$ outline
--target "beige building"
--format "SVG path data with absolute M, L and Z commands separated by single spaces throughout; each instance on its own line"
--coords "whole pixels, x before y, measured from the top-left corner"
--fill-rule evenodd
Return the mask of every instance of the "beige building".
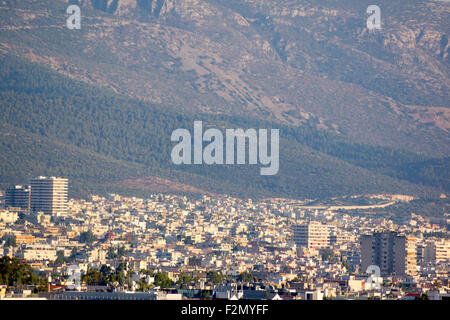
M 293 239 L 295 243 L 298 247 L 306 247 L 310 249 L 316 249 L 325 248 L 329 247 L 330 241 L 330 230 L 329 226 L 317 222 L 312 221 L 306 224 L 293 225 L 293 232 L 294 234 Z
M 405 269 L 406 274 L 411 275 L 415 275 L 417 272 L 417 244 L 418 240 L 416 237 L 408 236 L 407 235 L 405 246 L 406 246 Z
M 2 221 L 5 223 L 14 223 L 17 221 L 18 217 L 18 213 L 16 212 L 12 212 L 5 210 L 0 210 L 0 221 Z
M 15 235 L 16 239 L 16 243 L 19 245 L 24 244 L 33 244 L 36 240 L 36 239 L 33 235 L 25 234 L 17 234 Z
M 19 255 L 19 257 L 26 260 L 27 261 L 40 261 L 47 260 L 52 261 L 56 260 L 57 255 L 56 253 L 56 249 L 53 247 L 48 245 L 40 244 L 36 244 L 34 245 L 29 245 L 25 247 Z
M 446 261 L 450 259 L 450 241 L 445 239 L 438 240 L 427 240 L 424 246 L 423 251 L 423 263 L 435 263 L 442 262 Z

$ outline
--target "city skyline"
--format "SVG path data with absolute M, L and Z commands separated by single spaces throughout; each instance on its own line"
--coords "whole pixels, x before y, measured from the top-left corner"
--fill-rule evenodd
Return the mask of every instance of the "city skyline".
M 340 299 L 409 299 L 425 294 L 434 299 L 447 294 L 433 288 L 438 283 L 446 286 L 450 248 L 449 238 L 439 238 L 438 234 L 447 232 L 445 227 L 431 224 L 419 216 L 406 217 L 400 225 L 383 216 L 371 217 L 354 209 L 344 209 L 331 206 L 312 209 L 303 202 L 284 199 L 264 200 L 244 200 L 226 196 L 202 196 L 193 198 L 179 195 L 151 194 L 145 199 L 110 194 L 106 197 L 92 195 L 89 200 L 68 199 L 67 210 L 45 213 L 41 211 L 6 207 L 0 210 L 0 226 L 3 230 L 3 255 L 18 258 L 33 265 L 45 278 L 49 286 L 38 295 L 47 299 L 94 299 L 98 290 L 108 292 L 96 297 L 100 299 L 128 299 L 127 292 L 143 292 L 139 299 L 149 300 L 194 298 L 202 292 L 210 298 L 225 299 L 256 299 L 261 298 L 314 300 L 327 298 Z M 379 281 L 391 285 L 373 289 L 368 270 L 374 266 L 380 267 Z M 107 280 L 118 270 L 125 270 L 123 283 Z M 413 284 L 409 289 L 392 294 L 397 285 L 405 282 Z M 56 178 L 37 177 L 31 188 L 39 182 L 49 183 Z M 95 280 L 90 276 L 96 272 L 108 278 Z M 14 245 L 8 242 L 8 235 L 14 237 Z M 437 272 L 430 278 L 430 272 Z M 66 183 L 67 179 L 57 178 Z
M 412 312 L 424 304 L 407 300 L 431 300 L 432 309 L 450 299 L 450 44 L 449 40 L 450 2 L 423 0 L 379 0 L 372 2 L 357 0 L 0 0 L 0 307 L 11 305 L 14 312 L 39 309 L 22 307 L 22 301 L 67 306 L 65 313 L 92 302 L 94 307 L 136 311 L 132 306 L 143 305 L 148 316 L 159 318 L 160 310 L 166 319 L 239 318 L 277 319 L 307 314 L 308 306 L 320 317 L 324 310 L 343 316 L 380 313 L 379 317 L 394 316 L 383 305 L 392 305 Z M 51 312 L 60 318 L 67 314 Z M 310 300 L 322 300 L 319 306 Z

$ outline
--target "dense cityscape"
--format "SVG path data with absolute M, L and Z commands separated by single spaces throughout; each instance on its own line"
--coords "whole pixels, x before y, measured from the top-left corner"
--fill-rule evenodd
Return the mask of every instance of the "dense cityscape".
M 105 197 L 93 195 L 88 200 L 68 199 L 68 178 L 38 177 L 25 186 L 15 186 L 2 192 L 2 208 L 0 212 L 0 299 L 99 300 L 179 300 L 194 299 L 263 300 L 388 299 L 412 300 L 417 299 L 440 300 L 449 298 L 449 273 L 450 241 L 448 237 L 448 216 L 445 224 L 412 213 L 400 223 L 380 215 L 358 213 L 352 207 L 308 206 L 308 201 L 280 199 L 245 200 L 224 196 L 189 196 L 161 194 L 150 194 L 144 199 L 111 194 Z M 406 195 L 372 195 L 387 206 L 393 202 L 410 200 Z
M 450 43 L 449 38 L 450 0 L 377 1 L 343 0 L 0 0 L 0 316 L 30 318 L 38 316 L 114 318 L 123 315 L 169 320 L 302 318 L 311 316 L 394 318 L 404 319 L 429 309 L 439 315 L 450 299 Z

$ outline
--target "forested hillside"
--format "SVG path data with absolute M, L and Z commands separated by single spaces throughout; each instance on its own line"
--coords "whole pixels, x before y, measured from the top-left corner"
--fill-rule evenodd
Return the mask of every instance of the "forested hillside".
M 0 120 L 0 180 L 3 186 L 13 183 L 22 183 L 36 175 L 62 175 L 71 178 L 71 195 L 84 196 L 92 192 L 122 191 L 141 195 L 143 190 L 133 190 L 120 182 L 127 179 L 149 176 L 158 176 L 213 192 L 240 196 L 266 197 L 319 198 L 337 195 L 371 193 L 401 193 L 424 196 L 435 196 L 448 190 L 448 176 L 445 171 L 448 166 L 448 159 L 429 159 L 422 155 L 381 147 L 375 147 L 354 142 L 344 136 L 306 124 L 299 126 L 288 126 L 273 122 L 266 122 L 248 117 L 177 112 L 164 106 L 132 99 L 109 90 L 88 85 L 57 74 L 41 66 L 8 56 L 0 56 L 0 109 L 2 116 Z M 219 128 L 280 128 L 280 170 L 278 175 L 271 177 L 259 176 L 259 165 L 245 166 L 176 166 L 171 163 L 170 154 L 173 145 L 170 141 L 171 132 L 178 127 L 192 130 L 194 120 L 202 120 L 205 124 Z

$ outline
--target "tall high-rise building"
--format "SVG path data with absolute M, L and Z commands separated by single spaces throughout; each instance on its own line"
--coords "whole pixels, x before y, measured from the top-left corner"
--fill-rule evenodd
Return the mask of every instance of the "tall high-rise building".
M 327 248 L 330 243 L 330 230 L 329 226 L 319 223 L 320 222 L 311 221 L 311 222 L 304 224 L 293 225 L 293 231 L 294 235 L 293 239 L 296 245 L 300 247 L 305 247 L 315 249 Z
M 361 270 L 365 271 L 369 265 L 376 265 L 380 267 L 381 275 L 385 276 L 390 275 L 394 275 L 403 276 L 407 274 L 414 274 L 416 271 L 416 243 L 417 239 L 403 235 L 400 235 L 396 232 L 377 232 L 372 235 L 362 235 L 360 239 L 361 251 Z
M 6 189 L 5 192 L 4 199 L 5 203 L 5 207 L 9 207 L 20 208 L 25 210 L 29 210 L 30 208 L 30 189 L 28 186 L 24 186 L 16 185 L 15 187 Z
M 68 179 L 52 177 L 41 177 L 43 176 L 30 180 L 31 193 L 30 202 L 31 210 L 35 212 L 40 211 L 44 212 L 46 214 L 58 214 L 67 212 L 67 201 L 68 183 Z

